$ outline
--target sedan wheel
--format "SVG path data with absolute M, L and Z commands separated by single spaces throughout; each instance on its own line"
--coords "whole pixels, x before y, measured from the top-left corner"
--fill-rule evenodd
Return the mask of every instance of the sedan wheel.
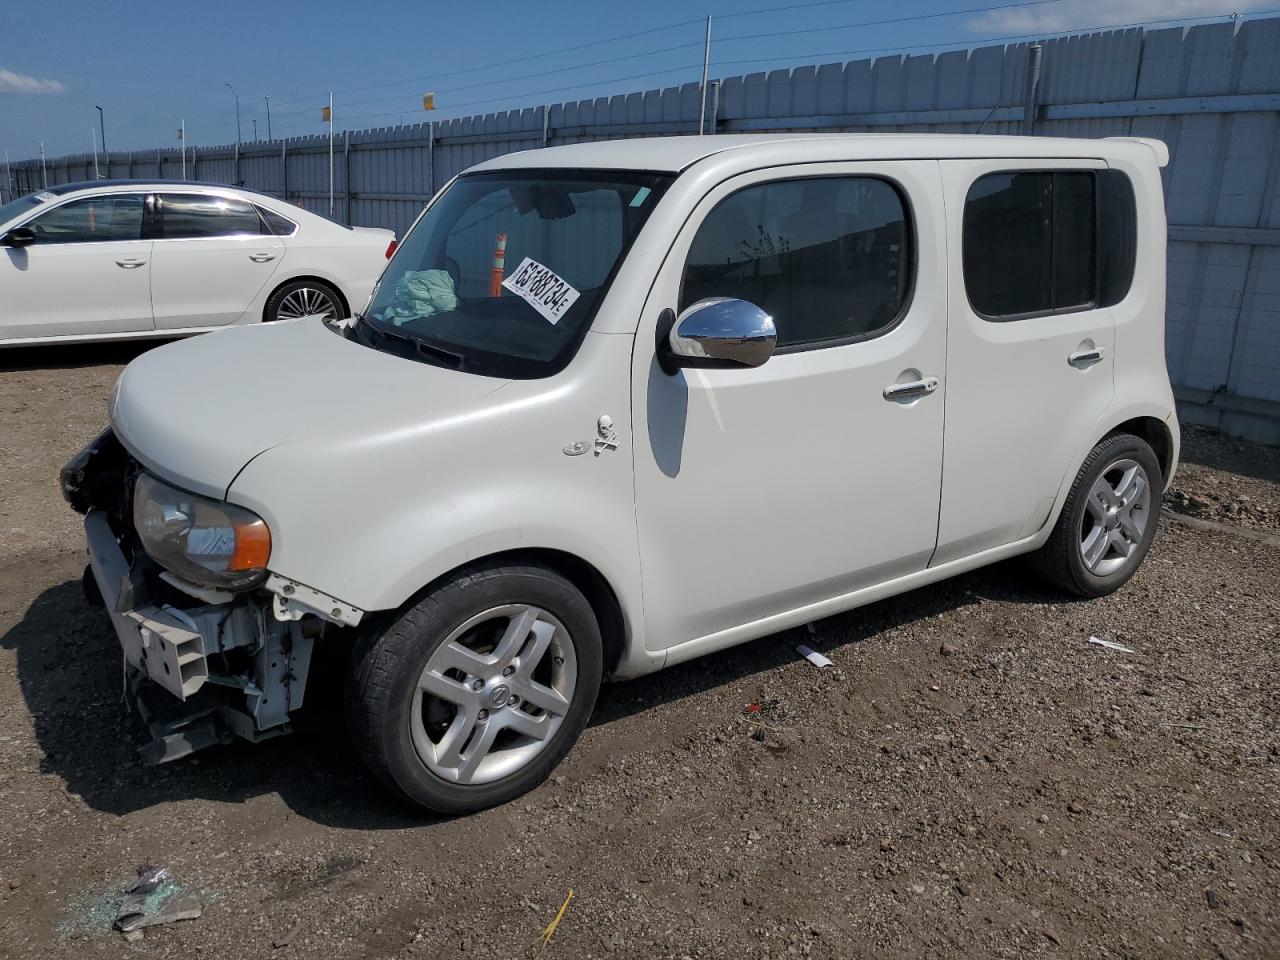
M 304 285 L 295 287 L 281 298 L 276 308 L 274 320 L 289 320 L 312 316 L 320 316 L 326 320 L 338 319 L 339 307 L 335 297 L 331 291 L 315 286 Z
M 545 749 L 561 725 L 573 699 L 577 678 L 577 655 L 563 624 L 546 610 L 531 605 L 504 605 L 480 613 L 452 632 L 436 650 L 419 677 L 410 714 L 411 735 L 419 758 L 437 776 L 461 784 L 490 783 L 521 769 Z

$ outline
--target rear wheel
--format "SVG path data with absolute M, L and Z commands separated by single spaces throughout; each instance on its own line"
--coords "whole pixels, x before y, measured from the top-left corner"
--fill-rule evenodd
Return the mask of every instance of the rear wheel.
M 1133 576 L 1148 550 L 1156 532 L 1163 481 L 1158 459 L 1146 441 L 1130 434 L 1115 434 L 1098 443 L 1081 467 L 1049 541 L 1032 557 L 1041 575 L 1056 587 L 1082 596 L 1099 597 L 1116 591 Z
M 264 311 L 264 319 L 268 322 L 290 320 L 310 316 L 320 316 L 327 320 L 344 319 L 346 312 L 342 305 L 342 298 L 333 287 L 319 280 L 304 279 L 286 283 L 276 290 L 267 301 Z
M 505 566 L 467 572 L 437 588 L 401 613 L 369 625 L 357 647 L 347 695 L 348 720 L 356 743 L 369 767 L 392 789 L 416 804 L 448 814 L 466 813 L 508 801 L 536 787 L 564 757 L 584 728 L 596 700 L 602 673 L 602 649 L 598 624 L 588 601 L 572 584 L 550 569 L 536 566 Z

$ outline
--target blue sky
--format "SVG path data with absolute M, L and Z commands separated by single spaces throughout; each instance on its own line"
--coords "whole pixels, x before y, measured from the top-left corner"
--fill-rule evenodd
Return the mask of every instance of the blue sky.
M 497 0 L 464 3 L 310 0 L 258 1 L 44 0 L 40 3 L 0 2 L 0 147 L 16 160 L 38 155 L 41 139 L 49 155 L 89 152 L 99 104 L 105 110 L 107 145 L 111 151 L 177 145 L 177 128 L 185 119 L 190 146 L 229 143 L 236 140 L 235 102 L 228 81 L 240 95 L 242 139 L 266 138 L 266 96 L 270 96 L 274 137 L 323 133 L 320 108 L 333 89 L 337 127 L 357 129 L 480 113 L 507 108 L 661 87 L 699 79 L 705 15 L 714 16 L 712 77 L 883 54 L 886 48 L 937 45 L 939 50 L 998 38 L 1152 20 L 1280 8 L 1280 0 L 924 0 L 828 0 L 820 3 L 779 0 L 647 0 L 643 3 L 566 0 L 538 3 Z M 425 90 L 437 91 L 437 111 L 424 115 L 419 98 Z M 595 41 L 644 31 L 644 35 L 602 44 Z

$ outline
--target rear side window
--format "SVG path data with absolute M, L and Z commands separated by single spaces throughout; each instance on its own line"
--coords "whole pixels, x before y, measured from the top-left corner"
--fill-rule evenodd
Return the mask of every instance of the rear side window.
M 283 216 L 263 207 L 257 207 L 258 211 L 264 220 L 270 232 L 277 236 L 292 236 L 297 229 L 297 224 Z
M 884 180 L 867 177 L 833 177 L 780 181 L 748 187 L 726 198 L 706 217 L 695 236 L 683 274 L 680 310 L 708 297 L 731 297 L 746 300 L 768 312 L 775 320 L 778 348 L 828 345 L 875 335 L 895 323 L 908 302 L 912 270 L 911 226 L 906 203 L 896 187 Z
M 109 195 L 74 200 L 53 209 L 26 224 L 34 233 L 38 244 L 104 242 L 135 240 L 141 239 L 144 199 L 143 195 Z
M 1136 249 L 1136 210 L 1129 178 L 1118 171 L 1046 171 L 995 173 L 980 177 L 970 189 L 965 203 L 963 234 L 963 266 L 966 289 L 973 309 L 989 320 L 1007 320 L 1109 306 L 1124 298 L 1131 283 Z
M 163 227 L 161 236 L 166 239 L 224 237 L 242 235 L 258 235 L 269 232 L 253 204 L 239 199 L 199 194 L 160 194 Z

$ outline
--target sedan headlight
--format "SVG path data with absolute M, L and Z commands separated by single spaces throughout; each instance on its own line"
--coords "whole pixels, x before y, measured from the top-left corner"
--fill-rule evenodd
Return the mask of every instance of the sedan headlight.
M 265 578 L 271 543 L 270 533 L 264 520 L 247 509 L 196 495 L 177 489 L 147 474 L 142 474 L 136 482 L 133 509 L 134 524 L 145 551 L 157 563 L 190 582 L 206 587 L 235 590 L 253 586 Z

